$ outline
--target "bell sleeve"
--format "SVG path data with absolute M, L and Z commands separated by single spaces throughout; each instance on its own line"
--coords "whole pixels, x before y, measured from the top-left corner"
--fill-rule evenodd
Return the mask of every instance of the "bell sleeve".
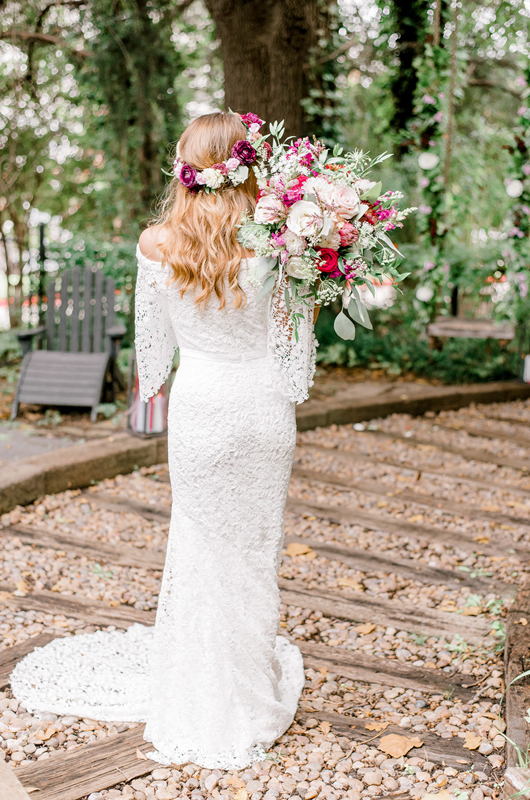
M 288 300 L 291 308 L 287 308 L 286 289 L 288 293 L 288 278 L 284 275 L 272 295 L 269 315 L 268 348 L 280 367 L 282 376 L 282 390 L 292 402 L 300 404 L 309 398 L 309 388 L 313 385 L 316 362 L 316 349 L 318 343 L 314 335 L 314 299 L 293 303 L 292 299 Z M 290 312 L 297 315 L 296 331 Z
M 140 395 L 141 401 L 146 401 L 157 393 L 166 380 L 172 367 L 173 359 L 178 344 L 169 314 L 168 301 L 168 286 L 169 272 L 163 265 L 147 259 L 137 247 L 138 268 L 135 299 L 135 343 Z

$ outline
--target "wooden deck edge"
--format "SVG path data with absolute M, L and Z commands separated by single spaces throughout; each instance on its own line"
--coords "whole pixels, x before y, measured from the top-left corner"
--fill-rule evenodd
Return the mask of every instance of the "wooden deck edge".
M 0 468 L 0 513 L 6 513 L 18 505 L 27 505 L 43 495 L 56 493 L 70 489 L 83 488 L 106 478 L 112 478 L 119 474 L 126 474 L 141 466 L 149 466 L 167 461 L 167 442 L 166 438 L 142 439 L 136 438 L 127 433 L 119 433 L 107 438 L 76 445 L 47 453 L 45 457 L 38 455 L 12 463 Z
M 365 421 L 379 417 L 385 417 L 395 413 L 402 413 L 414 415 L 420 415 L 428 411 L 455 410 L 476 403 L 493 403 L 530 398 L 530 384 L 514 381 L 500 381 L 489 383 L 467 385 L 469 386 L 436 387 L 436 392 L 431 385 L 423 392 L 406 397 L 406 384 L 399 384 L 404 388 L 401 397 L 375 396 L 363 401 L 354 398 L 348 399 L 320 401 L 309 401 L 297 410 L 297 423 L 299 432 L 333 424 L 345 424 Z
M 515 599 L 506 620 L 506 635 L 504 656 L 505 666 L 505 710 L 507 747 L 506 748 L 506 770 L 504 790 L 504 799 L 516 795 L 523 798 L 530 797 L 530 772 L 528 768 L 521 769 L 521 763 L 526 763 L 530 742 L 530 725 L 527 720 L 528 709 L 530 705 L 530 676 L 526 673 L 530 668 L 530 582 L 527 578 Z

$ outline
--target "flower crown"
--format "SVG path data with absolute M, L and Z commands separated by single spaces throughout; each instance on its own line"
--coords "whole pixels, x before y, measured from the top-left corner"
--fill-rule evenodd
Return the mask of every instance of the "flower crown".
M 256 147 L 252 145 L 261 139 L 260 130 L 264 123 L 255 113 L 247 113 L 242 115 L 236 114 L 248 130 L 247 139 L 236 141 L 231 150 L 231 157 L 225 161 L 202 170 L 198 170 L 181 159 L 178 144 L 173 167 L 173 174 L 187 190 L 194 192 L 204 189 L 207 193 L 214 192 L 225 184 L 230 183 L 235 187 L 244 182 L 248 177 L 249 167 L 255 163 L 260 156 L 268 157 L 270 146 L 262 140 Z

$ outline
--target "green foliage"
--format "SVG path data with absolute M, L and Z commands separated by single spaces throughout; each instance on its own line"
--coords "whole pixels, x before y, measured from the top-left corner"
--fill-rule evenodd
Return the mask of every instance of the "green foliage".
M 384 370 L 391 376 L 398 376 L 404 373 L 440 381 L 449 384 L 480 382 L 513 378 L 518 375 L 521 359 L 517 353 L 502 348 L 497 341 L 491 340 L 456 339 L 448 341 L 440 351 L 429 348 L 427 340 L 415 328 L 411 313 L 403 316 L 398 307 L 386 311 L 370 312 L 374 326 L 373 332 L 358 327 L 354 343 L 338 341 L 333 329 L 333 313 L 325 308 L 321 311 L 316 328 L 316 335 L 320 345 L 317 355 L 319 363 Z

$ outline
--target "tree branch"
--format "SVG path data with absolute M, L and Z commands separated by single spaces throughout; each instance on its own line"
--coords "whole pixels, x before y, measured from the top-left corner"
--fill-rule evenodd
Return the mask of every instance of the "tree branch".
M 508 86 L 485 79 L 471 79 L 468 81 L 468 85 L 471 86 L 491 88 L 497 88 L 507 92 L 511 94 L 518 99 L 522 98 L 521 94 L 515 90 L 508 87 Z
M 82 58 L 87 58 L 93 56 L 92 52 L 81 49 L 72 48 L 63 37 L 44 33 L 28 31 L 23 31 L 15 29 L 11 29 L 0 33 L 0 40 L 9 40 L 15 43 L 18 39 L 24 42 L 40 42 L 44 44 L 50 44 L 66 48 L 73 54 Z

